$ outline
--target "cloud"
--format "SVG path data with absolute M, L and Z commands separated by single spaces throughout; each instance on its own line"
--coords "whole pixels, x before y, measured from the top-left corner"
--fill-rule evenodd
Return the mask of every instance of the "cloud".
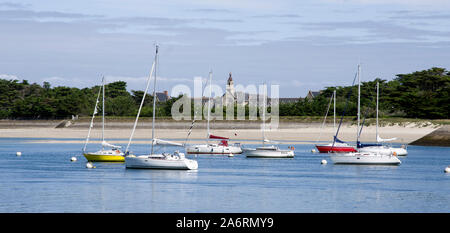
M 393 23 L 389 21 L 378 21 L 367 20 L 363 21 L 324 22 L 303 24 L 301 28 L 309 30 L 326 31 L 333 31 L 336 33 L 344 33 L 348 36 L 352 36 L 358 39 L 362 42 L 365 41 L 369 43 L 384 41 L 411 41 L 411 42 L 435 40 L 448 41 L 448 37 L 450 36 L 450 31 L 440 31 L 428 29 L 422 29 L 405 26 Z M 345 30 L 352 30 L 349 32 Z
M 82 88 L 86 87 L 90 87 L 98 84 L 92 81 L 93 80 L 86 81 L 85 79 L 81 78 L 67 78 L 56 76 L 51 76 L 53 77 L 49 77 L 43 78 L 42 77 L 41 82 L 48 82 L 53 86 L 65 86 Z
M 0 79 L 13 80 L 18 80 L 18 76 L 14 75 L 4 74 L 0 74 Z
M 335 3 L 344 4 L 354 3 L 359 4 L 374 4 L 378 5 L 385 4 L 397 4 L 411 6 L 439 6 L 443 4 L 449 5 L 447 4 L 450 3 L 446 0 L 429 0 L 425 1 L 421 0 L 322 0 L 326 2 L 331 2 Z
M 134 83 L 143 85 L 147 82 L 148 78 L 148 76 L 141 77 L 123 76 L 106 75 L 105 78 L 106 81 L 109 82 L 124 81 L 128 83 Z M 193 82 L 194 79 L 182 78 L 171 78 L 157 76 L 157 82 L 171 82 L 175 83 L 182 82 Z M 153 81 L 155 76 L 151 76 L 151 81 Z
M 0 1 L 0 8 L 18 9 L 25 9 L 31 7 L 29 6 L 31 5 L 27 4 L 12 2 L 5 2 L 1 3 Z
M 191 22 L 191 20 L 189 19 L 165 18 L 167 17 L 110 17 L 108 18 L 103 18 L 103 19 L 99 21 L 105 23 L 111 24 L 110 23 L 122 25 L 146 25 L 167 26 L 177 26 L 184 25 Z
M 51 77 L 42 78 L 40 82 L 49 82 L 53 86 L 73 86 L 81 88 L 87 87 L 91 87 L 97 85 L 101 85 L 101 76 L 94 78 L 87 79 L 85 78 L 79 78 L 67 77 L 53 76 Z M 127 89 L 132 90 L 141 90 L 147 84 L 148 76 L 139 77 L 114 75 L 104 75 L 106 84 L 119 81 L 123 81 L 127 83 Z M 164 83 L 169 83 L 170 85 L 177 84 L 186 84 L 193 83 L 194 78 L 190 79 L 186 78 L 177 78 L 157 77 L 157 87 L 165 87 Z M 8 77 L 13 77 L 12 79 L 17 79 L 17 77 L 15 76 L 0 75 L 0 78 L 9 79 Z M 153 81 L 154 77 L 151 77 L 151 85 L 153 85 Z
M 21 19 L 34 19 L 53 18 L 76 19 L 98 17 L 102 17 L 99 15 L 89 15 L 77 13 L 68 13 L 52 11 L 36 11 L 20 9 L 16 9 L 18 10 L 0 10 L 0 19 L 16 20 Z
M 218 28 L 217 24 L 221 25 L 226 24 L 243 22 L 242 19 L 210 18 L 183 18 L 161 17 L 107 17 L 102 15 L 60 12 L 54 11 L 37 11 L 25 9 L 14 9 L 12 10 L 0 10 L 0 24 L 5 35 L 10 30 L 20 34 L 28 34 L 27 32 L 35 32 L 32 37 L 36 36 L 39 37 L 45 33 L 48 38 L 54 35 L 55 39 L 61 37 L 72 38 L 67 35 L 78 34 L 82 35 L 87 33 L 92 36 L 96 35 L 108 34 L 108 36 L 129 34 L 132 35 L 144 34 L 155 37 L 152 41 L 163 41 L 167 44 L 183 44 L 185 45 L 201 43 L 210 43 L 227 44 L 231 37 L 237 35 L 244 35 L 249 32 L 241 32 Z M 21 27 L 26 27 L 26 30 L 20 30 Z
M 394 15 L 389 17 L 391 19 L 396 19 L 415 20 L 422 20 L 420 21 L 427 20 L 442 20 L 440 19 L 446 20 L 450 19 L 450 14 L 446 13 L 434 12 L 419 12 L 413 11 L 415 12 L 409 11 L 396 11 L 398 12 L 393 12 Z
M 298 18 L 303 17 L 297 14 L 265 14 L 263 15 L 258 15 L 252 16 L 250 17 L 257 18 Z
M 157 90 L 169 90 L 178 83 L 191 84 L 193 79 L 185 77 L 206 76 L 210 68 L 214 69 L 214 82 L 224 86 L 228 76 L 231 70 L 236 83 L 246 84 L 276 81 L 282 85 L 282 96 L 304 96 L 309 88 L 320 89 L 327 80 L 336 80 L 336 84 L 351 84 L 355 65 L 360 57 L 368 65 L 364 69 L 364 76 L 391 78 L 397 73 L 406 73 L 435 66 L 448 67 L 449 56 L 447 51 L 450 47 L 448 29 L 439 24 L 444 21 L 420 19 L 413 21 L 389 18 L 396 15 L 389 11 L 402 10 L 403 16 L 444 17 L 447 13 L 443 10 L 428 13 L 390 5 L 373 7 L 356 6 L 363 11 L 331 4 L 316 9 L 317 5 L 308 3 L 302 4 L 293 3 L 290 7 L 281 9 L 280 5 L 287 6 L 286 1 L 266 2 L 267 8 L 258 9 L 242 7 L 236 2 L 226 1 L 222 5 L 208 4 L 193 5 L 171 1 L 155 5 L 154 10 L 130 0 L 129 7 L 116 9 L 115 2 L 104 2 L 91 5 L 88 11 L 85 3 L 78 3 L 69 8 L 61 3 L 46 9 L 43 3 L 38 8 L 27 8 L 23 5 L 0 6 L 0 27 L 2 31 L 0 50 L 6 59 L 0 60 L 0 70 L 31 81 L 44 79 L 65 86 L 89 87 L 100 84 L 101 74 L 108 74 L 108 81 L 128 81 L 129 89 L 143 90 L 154 54 L 154 42 L 159 41 L 161 55 Z M 337 14 L 332 11 L 337 8 L 352 9 L 351 14 Z M 431 23 L 437 24 L 426 27 L 414 23 Z M 284 21 L 299 21 L 294 24 L 280 24 Z M 259 1 L 254 0 L 253 6 L 258 5 Z
M 201 8 L 199 9 L 190 9 L 189 11 L 204 13 L 211 13 L 215 14 L 218 13 L 233 13 L 234 11 L 227 9 L 210 8 Z

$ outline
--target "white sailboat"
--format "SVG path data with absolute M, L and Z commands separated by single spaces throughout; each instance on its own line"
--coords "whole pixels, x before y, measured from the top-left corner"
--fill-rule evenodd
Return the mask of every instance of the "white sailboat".
M 388 155 L 390 154 L 394 154 L 398 156 L 406 156 L 408 153 L 406 149 L 406 148 L 399 147 L 401 148 L 394 148 L 394 147 L 381 144 L 381 143 L 396 140 L 397 138 L 384 139 L 379 136 L 379 132 L 378 130 L 379 124 L 378 120 L 379 102 L 379 84 L 377 81 L 377 90 L 376 111 L 376 138 L 377 144 L 364 144 L 358 143 L 358 148 L 360 152 L 372 152 L 384 154 Z
M 102 88 L 100 88 L 97 97 L 96 103 L 92 117 L 88 133 L 85 144 L 83 150 L 83 154 L 88 161 L 93 162 L 124 162 L 124 153 L 120 151 L 121 146 L 117 146 L 109 143 L 105 141 L 105 82 L 103 76 L 102 81 Z M 93 128 L 95 115 L 98 113 L 98 107 L 100 94 L 102 91 L 102 144 L 101 142 L 102 147 L 100 151 L 94 152 L 86 152 L 87 145 L 89 141 L 91 130 Z
M 330 153 L 330 158 L 334 164 L 349 164 L 372 165 L 398 165 L 402 163 L 396 156 L 392 155 L 386 155 L 378 153 L 368 152 L 353 152 L 349 153 Z
M 131 135 L 126 150 L 125 164 L 127 168 L 154 169 L 165 169 L 188 170 L 194 170 L 198 169 L 198 161 L 187 159 L 182 152 L 176 151 L 173 154 L 165 152 L 161 153 L 154 153 L 154 147 L 159 145 L 163 146 L 167 145 L 183 147 L 185 145 L 178 143 L 172 142 L 155 138 L 155 123 L 156 101 L 156 70 L 158 51 L 158 45 L 156 45 L 155 59 L 153 63 L 150 75 L 147 81 L 147 85 L 145 90 Z M 128 150 L 132 140 L 139 117 L 145 98 L 146 94 L 148 90 L 151 78 L 153 75 L 155 73 L 154 79 L 153 100 L 153 109 L 152 132 L 152 138 L 151 153 L 143 155 L 136 155 L 130 154 Z
M 394 153 L 386 154 L 375 152 L 370 151 L 366 152 L 362 152 L 358 151 L 359 152 L 341 153 L 330 153 L 330 158 L 334 164 L 352 164 L 365 165 L 363 164 L 372 165 L 397 165 L 401 164 L 401 162 Z M 358 101 L 357 124 L 357 141 L 359 144 L 360 130 L 360 71 L 360 65 L 358 65 Z
M 266 100 L 267 102 L 266 93 L 266 86 L 264 83 L 264 93 L 262 99 L 263 106 L 262 117 L 262 145 L 261 147 L 251 148 L 245 148 L 244 151 L 246 155 L 246 157 L 251 158 L 293 158 L 294 156 L 294 151 L 292 150 L 285 150 L 281 149 L 277 146 L 274 145 L 266 146 L 265 143 L 276 143 L 275 141 L 271 141 L 265 138 L 265 124 Z
M 242 150 L 239 142 L 231 145 L 228 144 L 228 140 L 229 138 L 213 135 L 210 132 L 210 113 L 211 109 L 212 87 L 212 71 L 209 74 L 209 82 L 210 90 L 208 103 L 207 122 L 207 140 L 206 144 L 192 145 L 186 147 L 186 152 L 189 154 L 222 154 L 226 155 L 233 154 L 241 154 Z M 210 139 L 221 140 L 220 143 L 216 143 L 210 142 Z

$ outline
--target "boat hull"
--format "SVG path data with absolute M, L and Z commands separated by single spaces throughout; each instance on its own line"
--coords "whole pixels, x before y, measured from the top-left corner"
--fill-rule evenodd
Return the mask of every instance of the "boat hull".
M 367 147 L 359 148 L 359 152 L 377 153 L 381 154 L 388 155 L 405 156 L 408 154 L 407 150 L 403 148 L 396 148 L 384 146 L 369 146 Z
M 231 153 L 232 154 L 242 154 L 242 150 L 241 147 L 233 146 L 225 146 L 217 145 L 219 146 L 201 145 L 194 145 L 186 148 L 186 153 L 189 154 L 223 154 L 227 155 Z
M 339 154 L 337 153 L 330 156 L 330 158 L 334 164 L 344 164 L 367 165 L 400 165 L 401 161 L 395 156 L 387 155 L 376 154 L 366 153 L 343 153 Z
M 83 153 L 84 157 L 90 162 L 124 162 L 125 160 L 124 156 L 119 154 L 117 155 L 110 155 L 91 153 Z
M 393 154 L 395 152 L 397 156 L 407 156 L 408 154 L 407 150 L 403 148 L 390 148 Z
M 246 149 L 245 153 L 247 158 L 293 158 L 294 156 L 294 151 L 290 150 L 266 150 L 250 149 Z
M 356 152 L 356 150 L 354 147 L 350 146 L 331 146 L 325 145 L 327 146 L 322 146 L 316 145 L 316 147 L 320 153 L 327 153 L 331 152 L 338 153 L 343 153 Z
M 197 161 L 183 158 L 184 159 L 178 158 L 179 159 L 172 158 L 174 159 L 153 158 L 146 155 L 140 156 L 129 156 L 125 157 L 125 162 L 126 168 L 143 169 L 157 169 L 180 170 L 194 170 L 198 169 L 198 165 Z
M 384 155 L 391 155 L 393 153 L 390 148 L 382 146 L 366 146 L 368 147 L 363 147 L 358 149 L 359 152 L 366 153 L 376 153 Z

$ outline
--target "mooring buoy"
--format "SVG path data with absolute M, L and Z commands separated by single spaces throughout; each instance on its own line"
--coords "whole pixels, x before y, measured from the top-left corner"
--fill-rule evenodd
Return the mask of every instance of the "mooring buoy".
M 86 163 L 86 167 L 89 168 L 95 168 L 95 167 L 91 162 L 87 162 L 89 163 Z

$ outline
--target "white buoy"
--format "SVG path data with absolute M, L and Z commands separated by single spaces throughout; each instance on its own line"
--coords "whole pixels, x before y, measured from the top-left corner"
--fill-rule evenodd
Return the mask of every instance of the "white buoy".
M 450 166 L 449 166 L 444 169 L 444 170 L 446 173 L 450 173 Z
M 16 152 L 16 156 L 21 156 L 23 154 L 20 152 Z
M 322 160 L 321 163 L 322 164 L 327 164 L 327 161 L 326 160 Z
M 95 166 L 92 166 L 94 165 L 90 162 L 88 162 L 87 164 L 86 162 L 86 167 L 89 168 L 95 168 Z
M 73 162 L 77 161 L 77 158 L 75 157 L 71 157 L 70 161 L 71 160 Z
M 232 157 L 235 156 L 231 153 L 229 153 L 228 157 Z
M 316 153 L 316 150 L 314 149 L 311 150 L 312 153 Z

